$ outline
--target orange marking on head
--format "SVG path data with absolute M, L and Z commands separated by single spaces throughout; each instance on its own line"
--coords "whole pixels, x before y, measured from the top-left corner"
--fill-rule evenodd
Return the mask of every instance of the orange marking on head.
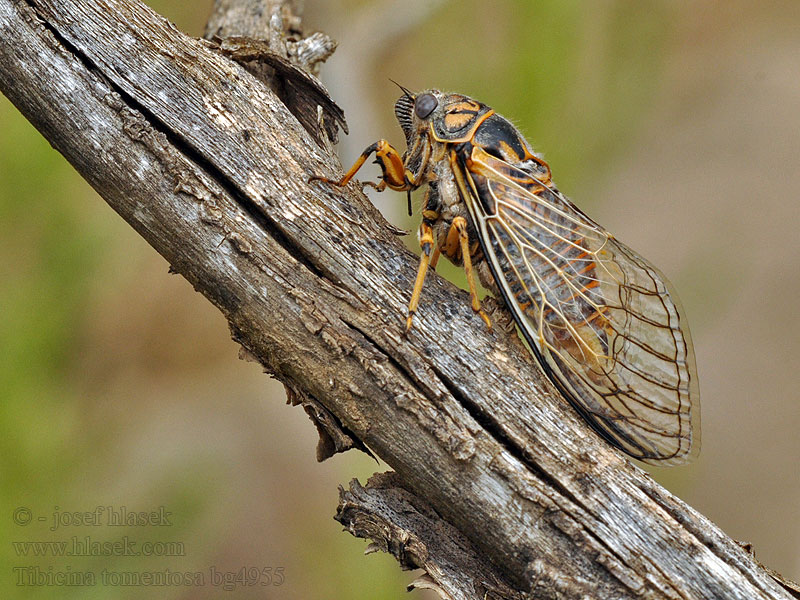
M 479 115 L 468 115 L 472 121 L 472 125 L 469 130 L 459 137 L 457 138 L 442 138 L 438 136 L 433 121 L 430 122 L 429 129 L 430 135 L 433 140 L 450 144 L 467 141 L 471 139 L 476 129 L 487 119 L 494 113 L 494 110 L 490 109 Z M 470 110 L 474 109 L 478 111 L 479 107 L 475 106 L 470 107 Z M 445 120 L 449 115 L 446 115 Z
M 479 110 L 479 105 L 475 102 L 469 99 L 464 100 L 447 105 L 447 110 L 450 111 Z
M 445 127 L 449 130 L 454 131 L 460 130 L 468 124 L 471 120 L 475 118 L 475 115 L 466 113 L 467 114 L 446 114 L 444 118 Z

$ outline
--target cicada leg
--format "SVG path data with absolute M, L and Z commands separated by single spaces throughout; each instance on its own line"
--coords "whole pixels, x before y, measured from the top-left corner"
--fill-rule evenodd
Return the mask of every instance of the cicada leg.
M 460 249 L 464 268 L 468 283 L 472 308 L 483 320 L 491 331 L 492 326 L 489 318 L 483 310 L 477 292 L 477 287 L 475 282 L 468 237 L 466 220 L 462 217 L 455 217 L 446 237 L 443 251 L 440 247 L 433 248 L 434 244 L 433 234 L 431 225 L 424 220 L 420 227 L 420 241 L 422 252 L 419 266 L 409 306 L 406 327 L 406 333 L 411 329 L 413 322 L 413 317 L 417 310 L 426 275 L 429 268 L 434 268 L 442 251 L 451 258 L 457 256 L 457 249 Z
M 467 223 L 465 219 L 459 216 L 454 218 L 450 229 L 448 233 L 446 243 L 449 246 L 454 230 L 457 234 L 460 246 L 463 263 L 471 298 L 472 308 L 483 320 L 491 331 L 491 322 L 489 318 L 482 309 L 476 286 L 469 245 L 469 239 L 467 229 Z
M 408 313 L 405 332 L 407 333 L 411 328 L 413 323 L 413 317 L 418 307 L 421 294 L 428 268 L 432 261 L 432 254 L 434 243 L 432 227 L 427 222 L 423 221 L 420 226 L 420 230 L 419 239 L 422 252 L 415 282 L 408 308 Z M 433 255 L 438 261 L 439 252 L 438 247 Z
M 430 261 L 430 268 L 434 270 L 435 270 L 438 263 L 438 261 L 441 255 L 441 249 L 437 246 L 434 251 Z
M 381 183 L 363 182 L 363 185 L 369 185 L 382 192 L 387 186 L 395 190 L 403 191 L 409 188 L 401 155 L 385 140 L 379 140 L 365 149 L 350 169 L 338 181 L 318 176 L 312 176 L 309 181 L 320 181 L 341 187 L 347 185 L 374 151 L 378 163 L 382 170 Z

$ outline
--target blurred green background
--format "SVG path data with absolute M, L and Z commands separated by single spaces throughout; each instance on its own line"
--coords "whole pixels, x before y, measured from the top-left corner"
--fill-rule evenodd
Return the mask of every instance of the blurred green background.
M 800 168 L 800 4 L 796 1 L 662 1 L 464 0 L 438 1 L 306 0 L 305 28 L 324 30 L 341 43 L 322 76 L 347 115 L 352 134 L 342 140 L 340 154 L 347 165 L 371 142 L 383 136 L 402 148 L 402 136 L 391 111 L 397 92 L 389 77 L 414 90 L 433 87 L 471 94 L 513 120 L 549 162 L 558 185 L 594 218 L 661 268 L 678 288 L 693 329 L 703 404 L 703 452 L 692 467 L 652 471 L 656 478 L 736 538 L 753 544 L 758 559 L 793 579 L 800 579 L 800 323 L 796 301 L 800 292 Z M 402 573 L 386 555 L 361 556 L 365 546 L 333 522 L 338 484 L 369 476 L 378 466 L 356 452 L 315 463 L 316 432 L 300 409 L 285 407 L 283 389 L 252 364 L 239 361 L 224 320 L 104 203 L 4 98 L 0 97 L 0 513 L 2 595 L 11 598 L 404 598 L 413 574 Z M 286 581 L 274 587 L 200 588 L 16 586 L 14 567 L 123 571 L 206 571 L 211 564 L 219 571 L 282 566 Z M 182 542 L 185 555 L 167 558 L 22 556 L 13 542 L 70 540 L 78 539 Z M 50 527 L 53 511 L 92 511 L 97 505 L 171 511 L 170 526 L 128 528 Z M 200 36 L 211 2 L 152 1 L 148 3 L 191 35 Z M 373 198 L 394 224 L 415 230 L 418 218 L 404 217 L 405 197 L 389 192 Z M 24 527 L 13 523 L 17 507 L 29 507 L 35 521 Z

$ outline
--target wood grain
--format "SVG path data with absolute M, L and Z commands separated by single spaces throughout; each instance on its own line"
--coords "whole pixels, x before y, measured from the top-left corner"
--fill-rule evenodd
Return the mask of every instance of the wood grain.
M 404 313 L 418 261 L 354 184 L 343 190 L 307 183 L 310 175 L 339 176 L 341 166 L 319 146 L 272 91 L 235 62 L 212 50 L 207 42 L 189 37 L 136 0 L 0 0 L 0 89 L 93 186 L 169 263 L 227 316 L 235 339 L 276 377 L 320 404 L 348 431 L 396 470 L 398 487 L 425 504 L 427 514 L 457 532 L 502 581 L 480 581 L 468 568 L 447 570 L 473 597 L 596 598 L 790 598 L 749 554 L 715 526 L 597 438 L 542 377 L 513 331 L 499 327 L 490 333 L 470 309 L 467 294 L 434 275 L 427 284 L 414 330 L 403 336 Z M 351 516 L 367 500 L 350 497 Z

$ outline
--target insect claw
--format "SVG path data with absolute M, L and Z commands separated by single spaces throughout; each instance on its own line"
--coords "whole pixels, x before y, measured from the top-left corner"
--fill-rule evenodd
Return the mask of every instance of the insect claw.
M 493 330 L 490 318 L 488 316 L 482 309 L 479 309 L 478 313 L 479 315 L 483 320 L 485 322 L 489 332 L 491 333 Z
M 386 187 L 386 183 L 382 181 L 383 182 L 377 183 L 368 181 L 364 181 L 360 183 L 362 191 L 367 187 L 371 187 L 378 192 L 384 191 Z
M 404 236 L 409 235 L 410 231 L 395 226 L 389 223 L 387 227 L 392 234 L 398 236 Z
M 320 176 L 315 176 L 308 177 L 307 183 L 310 184 L 314 182 L 319 182 L 330 185 L 337 186 L 341 186 L 340 180 L 335 180 Z
M 413 325 L 413 313 L 409 313 L 407 317 L 406 326 L 404 330 L 403 335 L 404 337 L 407 336 Z

